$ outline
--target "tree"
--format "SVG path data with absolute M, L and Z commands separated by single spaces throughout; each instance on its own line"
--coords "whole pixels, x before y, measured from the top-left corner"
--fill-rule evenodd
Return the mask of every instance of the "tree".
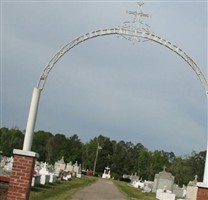
M 39 153 L 39 160 L 45 162 L 45 161 L 49 162 L 50 161 L 48 153 L 47 144 L 50 138 L 54 137 L 53 136 L 50 132 L 40 131 L 36 131 L 38 132 L 34 132 L 32 148 L 32 151 Z
M 65 140 L 67 140 L 66 143 L 66 148 L 64 150 L 64 157 L 66 162 L 70 162 L 75 163 L 77 161 L 79 163 L 83 162 L 82 161 L 82 145 L 81 141 L 77 135 L 75 134 L 70 137 Z
M 49 138 L 46 146 L 47 151 L 48 155 L 47 153 L 47 158 L 48 162 L 53 163 L 54 163 L 58 160 L 59 160 L 64 156 L 66 155 L 67 140 L 65 136 L 66 135 L 60 134 L 56 134 L 56 135 Z
M 151 156 L 151 152 L 149 152 L 147 148 L 143 147 L 143 148 L 140 147 L 137 152 L 136 167 L 137 165 L 137 174 L 141 177 L 143 178 L 141 179 L 151 180 L 152 178 L 152 173 Z
M 97 138 L 93 138 L 95 139 L 91 139 L 90 141 L 83 145 L 83 149 L 84 151 L 82 155 L 83 167 L 84 168 L 89 170 L 93 170 L 96 154 L 97 147 L 98 145 Z
M 9 145 L 11 149 L 22 149 L 23 145 L 24 136 L 23 134 L 19 129 L 15 128 L 15 129 L 13 128 L 11 129 L 10 130 L 10 134 Z
M 156 174 L 163 170 L 164 166 L 167 168 L 167 171 L 172 173 L 175 177 L 175 183 L 181 186 L 184 184 L 188 184 L 189 181 L 193 180 L 195 175 L 198 175 L 198 181 L 202 181 L 204 172 L 206 151 L 202 151 L 198 153 L 194 151 L 189 155 L 176 157 L 173 152 L 166 152 L 162 150 L 158 150 L 151 152 L 140 143 L 135 145 L 131 142 L 121 141 L 117 142 L 107 137 L 100 135 L 83 144 L 77 135 L 75 134 L 69 137 L 59 133 L 54 135 L 52 133 L 43 131 L 40 130 L 34 133 L 32 148 L 31 150 L 40 154 L 39 161 L 47 162 L 52 164 L 63 157 L 66 163 L 70 161 L 81 163 L 83 168 L 93 170 L 97 150 L 98 148 L 98 155 L 96 165 L 96 172 L 101 175 L 106 166 L 111 167 L 111 175 L 115 178 L 121 178 L 125 174 L 131 175 L 130 174 L 135 173 L 144 179 L 152 180 Z M 0 130 L 0 151 L 2 151 L 5 156 L 12 156 L 13 149 L 22 149 L 23 144 L 24 134 L 16 127 L 9 129 L 3 126 Z
M 98 172 L 101 174 L 104 170 L 106 166 L 111 167 L 112 162 L 111 158 L 113 154 L 113 145 L 110 139 L 110 138 L 100 135 L 99 135 L 97 139 L 97 144 L 100 146 L 97 146 L 99 152 L 98 152 L 99 154 L 97 159 L 96 170 Z
M 128 153 L 126 143 L 123 141 L 121 141 L 117 143 L 114 143 L 114 147 L 113 151 L 112 162 L 111 171 L 114 172 L 114 176 L 118 178 L 121 178 L 123 174 L 128 174 L 130 173 L 130 169 L 128 165 L 128 161 L 130 158 L 128 157 Z
M 101 175 L 103 172 L 106 166 L 111 166 L 112 161 L 111 159 L 113 152 L 113 145 L 110 139 L 110 138 L 100 135 L 99 136 L 94 138 L 87 143 L 83 145 L 83 152 L 82 156 L 83 160 L 83 167 L 85 167 L 87 169 L 94 169 L 94 164 L 96 168 L 95 170 L 96 172 L 97 173 Z M 97 161 L 96 159 L 96 155 L 98 152 Z
M 153 176 L 154 173 L 154 175 L 156 174 L 163 170 L 164 167 L 167 167 L 168 169 L 170 162 L 169 164 L 169 160 L 168 153 L 167 153 L 163 151 L 159 151 L 158 150 L 154 151 L 151 155 L 151 162 L 150 160 L 152 167 L 151 171 L 152 173 L 151 175 Z
M 0 129 L 0 149 L 3 153 L 4 155 L 8 156 L 12 156 L 13 149 L 22 149 L 24 137 L 23 133 L 17 128 L 15 128 L 9 129 L 4 127 Z

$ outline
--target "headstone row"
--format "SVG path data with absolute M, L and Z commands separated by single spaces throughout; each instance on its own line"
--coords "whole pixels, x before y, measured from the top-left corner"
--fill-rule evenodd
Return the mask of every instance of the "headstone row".
M 190 183 L 186 186 L 180 187 L 176 184 L 174 182 L 174 177 L 171 173 L 167 172 L 164 167 L 164 170 L 155 175 L 154 180 L 155 181 L 143 181 L 140 177 L 135 174 L 136 175 L 124 175 L 123 178 L 128 178 L 132 181 L 130 183 L 133 187 L 141 189 L 144 192 L 152 192 L 156 193 L 156 198 L 160 200 L 175 200 L 176 198 L 179 200 L 179 199 L 188 200 L 196 200 L 197 192 L 197 185 L 196 187 L 197 181 L 197 177 L 196 175 L 194 180 L 189 182 Z
M 72 177 L 76 177 L 81 178 L 81 163 L 79 166 L 77 162 L 74 164 L 72 164 L 72 162 L 65 164 L 63 156 L 62 159 L 55 162 L 54 167 L 53 165 L 49 165 L 46 163 L 40 162 L 36 162 L 35 168 L 34 171 L 32 186 L 34 186 L 40 184 L 45 185 L 43 184 L 53 183 L 60 179 L 63 180 L 68 180 L 72 178 Z
M 64 159 L 62 156 L 61 160 L 59 160 L 54 164 L 56 165 L 50 165 L 45 162 L 46 163 L 36 161 L 36 163 L 34 169 L 32 181 L 32 186 L 43 185 L 56 182 L 59 179 L 68 180 L 72 178 L 72 177 L 76 177 L 81 178 L 81 164 L 78 165 L 78 163 L 72 164 L 72 162 L 70 162 L 66 164 L 64 163 Z M 10 174 L 12 170 L 13 161 L 13 157 L 2 157 L 1 155 L 0 160 L 0 176 L 10 176 Z

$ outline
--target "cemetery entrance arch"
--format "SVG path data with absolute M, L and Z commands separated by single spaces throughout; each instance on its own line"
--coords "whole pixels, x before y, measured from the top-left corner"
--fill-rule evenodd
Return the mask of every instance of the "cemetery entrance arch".
M 101 36 L 114 35 L 118 35 L 132 41 L 139 41 L 143 39 L 155 42 L 166 47 L 172 51 L 180 56 L 193 70 L 196 74 L 200 80 L 204 88 L 206 94 L 208 97 L 208 86 L 206 78 L 202 71 L 192 59 L 181 49 L 175 45 L 168 41 L 154 34 L 147 29 L 122 27 L 120 28 L 112 28 L 99 30 L 88 33 L 85 34 L 76 38 L 67 44 L 56 53 L 45 67 L 42 73 L 38 82 L 37 87 L 34 88 L 33 93 L 27 124 L 25 136 L 23 150 L 27 151 L 31 150 L 33 135 L 36 119 L 40 94 L 44 87 L 47 78 L 50 72 L 60 58 L 74 47 L 79 44 L 90 39 Z M 204 177 L 204 181 L 208 186 L 208 156 L 207 154 L 206 159 Z M 208 151 L 208 145 L 207 148 Z
M 38 88 L 42 90 L 44 86 L 46 80 L 49 73 L 54 66 L 57 61 L 66 53 L 74 47 L 79 44 L 85 41 L 99 36 L 114 35 L 120 35 L 136 41 L 137 41 L 141 38 L 156 42 L 168 48 L 179 55 L 181 57 L 187 62 L 197 75 L 199 78 L 204 87 L 206 94 L 208 94 L 208 87 L 206 79 L 202 71 L 201 70 L 197 65 L 185 52 L 175 45 L 168 41 L 154 34 L 147 31 L 135 30 L 130 30 L 122 28 L 113 28 L 109 29 L 106 29 L 94 31 L 81 36 L 76 38 L 69 43 L 57 52 L 46 66 L 43 71 L 41 75 L 40 79 L 38 83 Z

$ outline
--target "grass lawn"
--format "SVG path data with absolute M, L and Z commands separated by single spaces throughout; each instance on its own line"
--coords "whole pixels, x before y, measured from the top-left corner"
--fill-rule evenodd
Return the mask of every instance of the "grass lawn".
M 85 176 L 80 179 L 78 178 L 73 178 L 72 180 L 66 181 L 59 181 L 53 184 L 41 185 L 37 187 L 32 187 L 29 200 L 69 200 L 75 192 L 84 187 L 96 182 L 97 179 L 98 178 Z
M 157 200 L 156 198 L 156 194 L 154 193 L 144 193 L 140 190 L 133 187 L 124 182 L 118 181 L 114 181 L 115 184 L 120 191 L 122 193 L 130 200 Z

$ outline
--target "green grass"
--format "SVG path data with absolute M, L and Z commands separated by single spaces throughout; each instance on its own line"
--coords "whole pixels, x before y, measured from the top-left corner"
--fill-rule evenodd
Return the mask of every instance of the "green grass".
M 140 190 L 135 188 L 124 182 L 118 181 L 114 181 L 115 184 L 120 191 L 122 193 L 130 200 L 157 200 L 156 198 L 156 194 L 154 193 L 144 193 Z
M 37 187 L 33 187 L 31 191 L 29 200 L 69 200 L 75 192 L 76 192 L 82 188 L 96 182 L 97 178 L 93 177 L 86 177 L 88 176 L 84 177 L 80 178 L 82 179 L 74 178 L 72 180 L 66 181 L 59 181 L 53 184 L 41 185 Z

